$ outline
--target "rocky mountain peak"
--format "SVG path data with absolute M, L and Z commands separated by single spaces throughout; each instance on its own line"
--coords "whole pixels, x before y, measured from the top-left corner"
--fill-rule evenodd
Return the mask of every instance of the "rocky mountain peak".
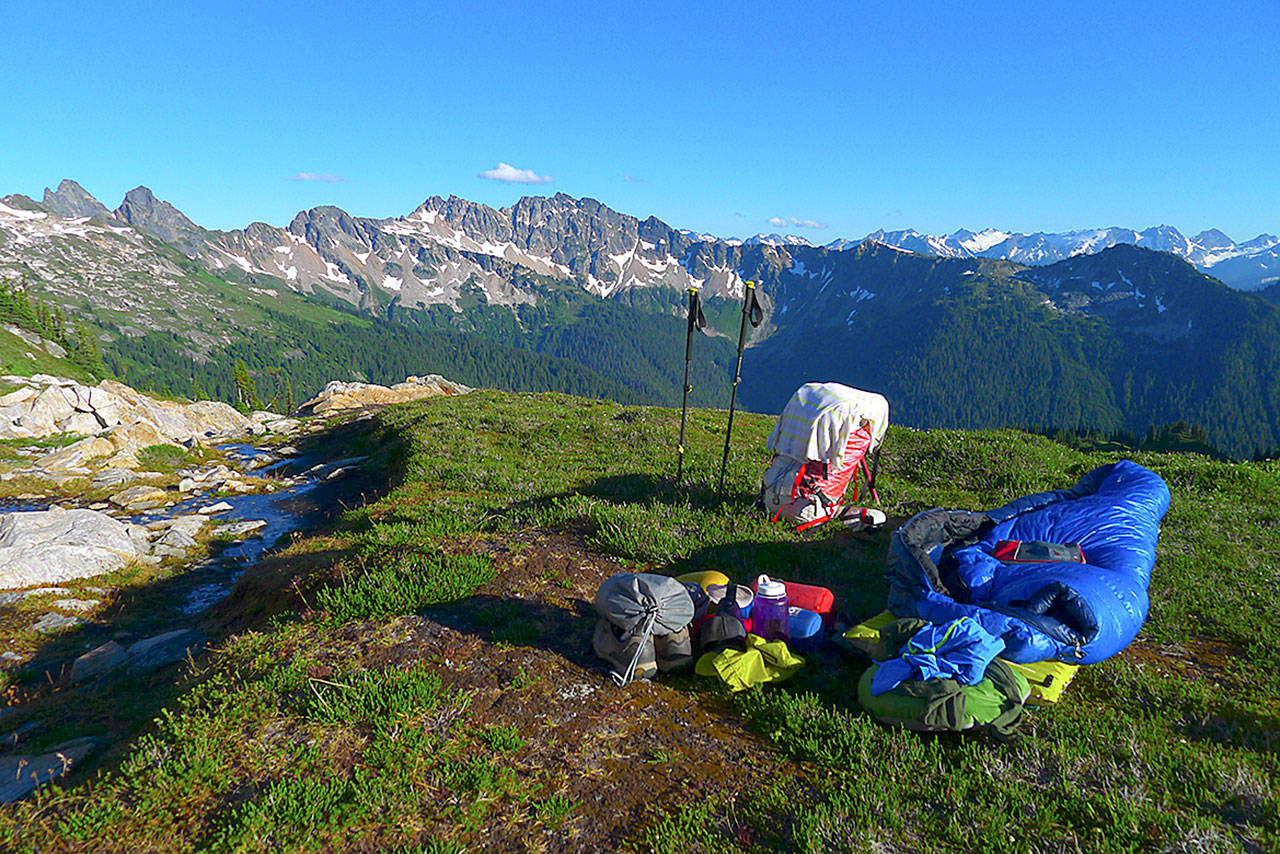
M 181 249 L 189 255 L 195 255 L 201 247 L 205 232 L 170 203 L 157 198 L 150 189 L 144 186 L 139 186 L 127 192 L 121 204 L 114 212 L 115 217 L 128 223 L 143 232 Z
M 1192 238 L 1193 242 L 1208 250 L 1218 250 L 1231 248 L 1235 246 L 1235 242 L 1219 229 L 1214 228 L 1203 231 Z
M 59 184 L 57 190 L 53 191 L 46 187 L 43 196 L 42 205 L 51 212 L 62 217 L 72 218 L 100 216 L 110 216 L 111 212 L 99 201 L 85 190 L 76 181 L 64 178 Z

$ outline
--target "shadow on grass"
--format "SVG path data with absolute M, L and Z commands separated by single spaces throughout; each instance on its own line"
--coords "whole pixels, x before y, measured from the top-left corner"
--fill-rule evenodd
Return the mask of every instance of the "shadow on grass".
M 593 650 L 592 640 L 597 614 L 585 600 L 575 600 L 572 608 L 564 608 L 534 600 L 481 594 L 462 600 L 425 609 L 423 617 L 488 643 L 555 653 L 567 663 L 606 677 L 611 667 Z M 838 709 L 859 713 L 861 709 L 856 699 L 856 685 L 868 663 L 828 642 L 818 651 L 804 654 L 806 665 L 796 676 L 776 687 L 795 692 L 806 691 L 815 693 Z M 662 674 L 657 679 L 681 690 L 710 690 L 716 708 L 729 709 L 719 682 L 694 675 L 691 661 L 689 666 L 674 673 Z M 695 647 L 694 662 L 699 654 Z
M 473 635 L 489 643 L 541 649 L 556 653 L 570 662 L 588 669 L 605 669 L 604 663 L 596 657 L 590 646 L 596 615 L 590 604 L 580 599 L 573 600 L 568 608 L 536 600 L 479 594 L 465 599 L 428 608 L 422 613 L 428 618 L 444 624 L 458 631 Z
M 749 584 L 760 575 L 827 587 L 836 595 L 836 611 L 848 614 L 851 623 L 883 611 L 886 598 L 883 570 L 891 536 L 890 526 L 873 532 L 823 529 L 782 541 L 747 539 L 697 549 L 672 561 L 652 567 L 652 571 L 675 576 L 697 571 L 716 570 L 738 583 Z M 535 597 L 482 594 L 425 609 L 424 616 L 487 642 L 551 651 L 586 669 L 606 673 L 609 667 L 592 651 L 591 640 L 597 616 L 589 600 L 605 575 L 596 579 L 581 579 L 577 596 L 561 607 Z M 641 504 L 653 501 L 714 512 L 728 504 L 744 510 L 755 498 L 742 494 L 723 495 L 708 488 L 673 489 L 671 482 L 638 473 L 600 478 L 573 491 L 509 505 L 506 512 L 536 516 L 538 510 L 572 494 L 600 498 L 614 505 Z M 856 681 L 866 663 L 827 643 L 819 653 L 809 655 L 809 667 L 789 684 L 795 689 L 815 691 L 839 707 L 856 708 Z M 592 547 L 610 551 L 606 545 L 592 542 Z M 530 558 L 525 566 L 541 565 Z M 567 601 L 554 592 L 551 599 Z
M 689 482 L 677 485 L 673 479 L 645 474 L 623 474 L 602 477 L 574 489 L 539 496 L 532 499 L 513 502 L 502 509 L 501 514 L 518 516 L 550 507 L 571 497 L 578 496 L 601 499 L 618 504 L 642 504 L 654 501 L 670 506 L 688 507 L 700 511 L 718 510 L 726 505 L 738 507 L 754 504 L 758 494 L 718 490 L 709 482 Z
M 661 568 L 663 572 L 673 575 L 705 570 L 718 570 L 737 583 L 750 583 L 763 573 L 775 578 L 829 587 L 837 597 L 837 608 L 861 619 L 883 610 L 887 592 L 882 574 L 895 521 L 873 532 L 857 532 L 826 526 L 813 529 L 813 534 L 798 534 L 790 541 L 744 541 L 702 548 Z M 578 490 L 579 494 L 622 503 L 642 503 L 652 500 L 683 507 L 686 501 L 698 510 L 718 510 L 727 505 L 738 507 L 754 504 L 756 496 L 742 493 L 723 494 L 706 485 L 688 485 L 678 488 L 670 481 L 643 475 L 618 475 L 598 479 Z

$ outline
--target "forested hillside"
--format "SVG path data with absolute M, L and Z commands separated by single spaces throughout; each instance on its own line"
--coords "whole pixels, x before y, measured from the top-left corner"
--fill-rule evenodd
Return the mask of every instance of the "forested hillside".
M 440 373 L 463 383 L 512 390 L 553 390 L 626 402 L 677 405 L 684 385 L 685 293 L 698 290 L 711 328 L 696 339 L 690 381 L 694 406 L 724 406 L 728 400 L 744 280 L 755 281 L 766 317 L 751 336 L 739 402 L 746 409 L 775 414 L 799 384 L 833 379 L 886 394 L 897 422 L 920 427 L 1020 427 L 1056 433 L 1153 435 L 1174 424 L 1237 459 L 1280 452 L 1280 312 L 1271 289 L 1256 295 L 1232 290 L 1175 255 L 1124 244 L 1039 267 L 991 258 L 923 255 L 874 241 L 817 247 L 801 241 L 722 241 L 618 213 L 597 201 L 559 194 L 498 210 L 454 197 L 429 199 L 407 216 L 374 221 L 324 206 L 300 213 L 286 230 L 260 223 L 232 232 L 207 231 L 139 187 L 114 216 L 70 182 L 42 203 L 14 195 L 0 213 L 0 270 L 13 270 L 13 293 L 48 306 L 42 325 L 72 346 L 99 336 L 107 366 L 126 380 L 158 391 L 288 407 L 333 378 L 395 383 L 409 374 Z
M 683 381 L 685 334 L 684 320 L 668 316 L 650 316 L 642 324 L 621 322 L 618 309 L 601 304 L 582 308 L 582 316 L 535 334 L 510 330 L 496 341 L 477 330 L 458 331 L 437 328 L 425 317 L 384 320 L 352 317 L 350 322 L 331 321 L 323 324 L 268 311 L 275 334 L 271 339 L 245 339 L 217 349 L 206 358 L 193 358 L 180 335 L 156 332 L 130 338 L 114 328 L 104 355 L 107 368 L 133 386 L 171 394 L 239 401 L 236 366 L 244 365 L 253 381 L 258 399 L 282 410 L 303 401 L 332 379 L 356 379 L 386 384 L 402 381 L 406 376 L 439 373 L 464 384 L 514 391 L 555 390 L 586 397 L 603 397 L 625 403 L 679 405 Z M 726 406 L 734 353 L 727 341 L 699 336 L 690 401 L 699 406 Z
M 790 317 L 774 336 L 748 351 L 744 365 L 743 400 L 756 411 L 778 411 L 796 385 L 811 379 L 835 380 L 879 391 L 890 399 L 895 422 L 920 427 L 981 428 L 999 426 L 1142 435 L 1178 423 L 1200 427 L 1209 444 L 1239 459 L 1280 450 L 1280 310 L 1259 297 L 1230 290 L 1173 256 L 1122 245 L 1101 253 L 1034 269 L 979 259 L 937 259 L 879 247 L 860 247 L 853 290 L 833 288 L 801 303 L 791 282 L 780 280 L 775 295 Z

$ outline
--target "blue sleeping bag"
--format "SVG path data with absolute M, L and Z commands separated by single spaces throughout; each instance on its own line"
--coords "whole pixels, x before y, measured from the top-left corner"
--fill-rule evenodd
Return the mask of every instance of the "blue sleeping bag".
M 941 624 L 967 615 L 1005 643 L 1004 659 L 1022 663 L 1054 659 L 1080 664 L 1094 663 L 1115 654 L 1131 642 L 1145 621 L 1149 604 L 1147 590 L 1154 564 L 1159 525 L 1169 505 L 1170 493 L 1160 476 L 1126 459 L 1088 472 L 1073 488 L 1029 495 L 985 513 L 937 509 L 919 513 L 895 532 L 886 567 L 890 610 L 897 616 L 915 616 Z

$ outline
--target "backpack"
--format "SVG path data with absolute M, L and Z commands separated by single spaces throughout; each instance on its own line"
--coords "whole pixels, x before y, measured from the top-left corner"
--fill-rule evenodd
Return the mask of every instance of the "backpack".
M 888 424 L 888 404 L 883 396 L 832 383 L 807 383 L 792 396 L 766 442 L 766 448 L 774 453 L 768 469 L 764 472 L 758 504 L 774 521 L 784 520 L 802 530 L 832 519 L 846 509 L 841 505 L 851 484 L 855 501 L 865 490 L 875 498 L 874 475 L 881 443 Z M 865 475 L 864 484 L 859 484 L 859 472 Z M 869 468 L 867 457 L 873 458 Z

